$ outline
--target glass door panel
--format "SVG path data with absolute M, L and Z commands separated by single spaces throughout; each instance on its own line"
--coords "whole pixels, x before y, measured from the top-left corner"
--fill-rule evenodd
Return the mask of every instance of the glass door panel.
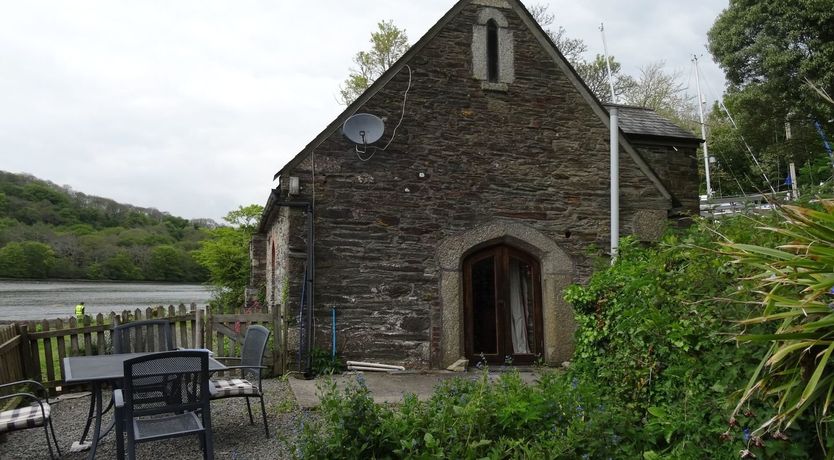
M 495 257 L 489 257 L 473 263 L 471 271 L 473 318 L 473 350 L 474 354 L 494 355 L 498 353 L 498 312 L 495 293 Z

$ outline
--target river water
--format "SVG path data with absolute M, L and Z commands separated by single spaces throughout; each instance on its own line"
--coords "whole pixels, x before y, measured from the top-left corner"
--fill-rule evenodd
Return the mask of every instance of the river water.
M 145 308 L 159 305 L 163 306 L 195 303 L 201 307 L 209 302 L 211 295 L 208 286 L 189 284 L 139 283 L 71 281 L 34 281 L 0 280 L 0 321 L 19 320 L 32 320 L 64 318 L 74 315 L 74 306 L 83 300 L 86 306 L 86 314 L 91 315 L 102 313 L 106 315 L 113 311 L 120 312 L 125 309 Z

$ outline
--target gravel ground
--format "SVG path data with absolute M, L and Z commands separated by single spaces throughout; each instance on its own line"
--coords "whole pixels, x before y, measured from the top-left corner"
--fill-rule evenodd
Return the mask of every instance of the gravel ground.
M 255 399 L 251 400 L 255 425 L 249 425 L 245 401 L 241 398 L 231 398 L 212 402 L 212 417 L 215 459 L 276 459 L 289 458 L 303 416 L 297 405 L 287 382 L 277 378 L 263 381 L 270 434 L 270 439 L 265 439 L 259 402 Z M 69 447 L 80 438 L 89 405 L 89 395 L 74 395 L 64 395 L 62 399 L 52 404 L 53 422 L 64 459 L 71 460 L 85 459 L 89 452 L 69 453 Z M 0 460 L 25 459 L 29 460 L 48 459 L 49 455 L 42 427 L 9 433 L 5 442 L 0 442 Z M 202 459 L 202 453 L 196 435 L 140 444 L 137 449 L 137 459 Z M 115 437 L 111 431 L 101 442 L 97 450 L 96 458 L 116 458 Z M 110 422 L 109 414 L 105 414 L 105 423 Z M 109 394 L 105 394 L 105 403 L 109 398 Z

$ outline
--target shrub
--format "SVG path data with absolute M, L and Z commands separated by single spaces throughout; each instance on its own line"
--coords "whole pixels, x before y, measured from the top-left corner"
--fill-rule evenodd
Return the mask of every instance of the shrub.
M 768 345 L 767 351 L 754 371 L 736 412 L 752 399 L 776 400 L 776 407 L 769 410 L 771 415 L 755 433 L 779 433 L 796 422 L 803 414 L 812 413 L 817 425 L 821 448 L 829 450 L 830 456 L 834 456 L 834 439 L 829 435 L 834 384 L 834 361 L 830 358 L 834 350 L 834 209 L 834 201 L 822 200 L 823 210 L 794 206 L 780 206 L 778 212 L 784 221 L 781 225 L 768 227 L 762 230 L 787 238 L 787 244 L 769 245 L 732 244 L 727 246 L 729 253 L 743 265 L 754 267 L 758 272 L 755 277 L 756 291 L 761 293 L 761 310 L 741 324 L 749 328 L 768 323 L 772 328 L 763 334 L 751 329 L 738 337 L 739 342 Z
M 588 384 L 571 383 L 566 376 L 551 370 L 541 374 L 538 382 L 532 385 L 525 384 L 517 372 L 505 372 L 491 382 L 489 372 L 485 370 L 468 378 L 453 378 L 440 384 L 428 401 L 420 401 L 413 395 L 407 396 L 399 407 L 375 404 L 361 378 L 340 391 L 331 380 L 322 387 L 321 419 L 316 423 L 306 425 L 300 437 L 298 455 L 303 458 L 327 459 L 380 458 L 554 458 L 609 457 L 612 448 L 619 445 L 636 421 L 609 404 L 604 389 Z M 635 453 L 623 444 L 622 452 L 633 459 Z

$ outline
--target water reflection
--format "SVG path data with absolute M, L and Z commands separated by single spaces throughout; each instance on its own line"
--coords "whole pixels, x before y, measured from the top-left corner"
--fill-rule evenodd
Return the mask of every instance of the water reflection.
M 87 315 L 105 314 L 126 309 L 144 309 L 151 306 L 183 303 L 205 305 L 209 300 L 211 295 L 208 286 L 189 284 L 137 283 L 67 281 L 34 281 L 0 280 L 0 321 L 49 319 L 72 316 L 76 303 L 84 301 Z

